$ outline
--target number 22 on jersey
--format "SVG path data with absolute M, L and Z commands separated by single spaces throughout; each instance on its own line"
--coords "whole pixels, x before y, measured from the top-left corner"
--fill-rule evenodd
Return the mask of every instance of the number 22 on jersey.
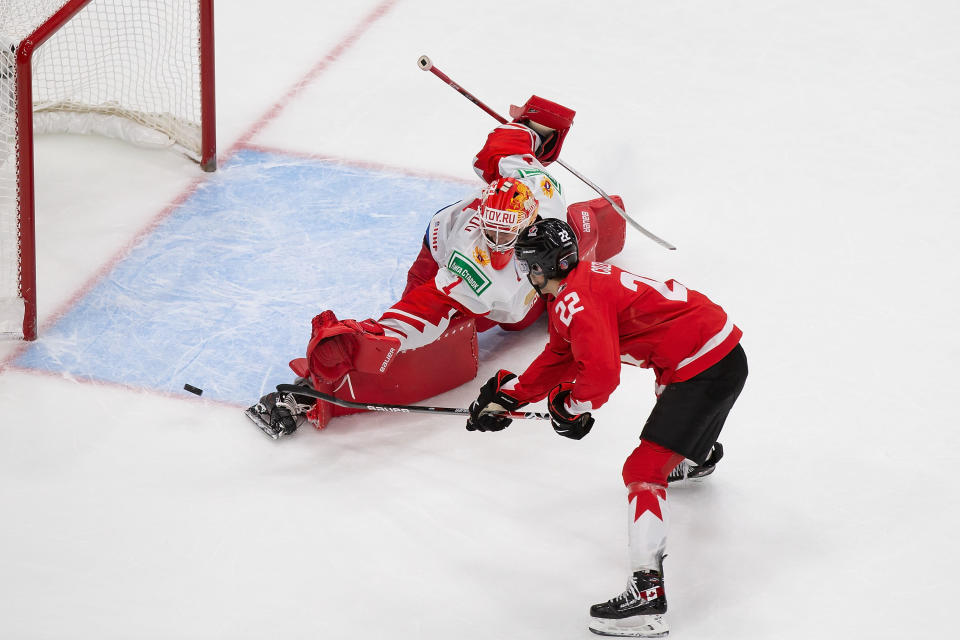
M 633 274 L 623 271 L 620 275 L 621 284 L 626 288 L 632 291 L 639 291 L 638 283 L 642 283 L 650 287 L 656 291 L 666 299 L 679 302 L 686 302 L 688 298 L 688 291 L 685 286 L 673 280 L 673 290 L 666 283 Z
M 639 283 L 646 285 L 668 300 L 680 302 L 686 302 L 688 298 L 688 291 L 685 286 L 673 280 L 672 288 L 664 282 L 622 271 L 620 275 L 620 282 L 622 286 L 631 291 L 639 291 Z M 555 303 L 555 310 L 558 318 L 565 326 L 569 326 L 573 316 L 584 309 L 577 291 L 571 291 Z M 592 266 L 596 273 L 609 274 L 609 265 L 595 262 Z
M 575 290 L 565 295 L 562 299 L 558 300 L 555 306 L 557 317 L 565 326 L 569 326 L 574 314 L 585 309 L 580 303 L 579 295 Z

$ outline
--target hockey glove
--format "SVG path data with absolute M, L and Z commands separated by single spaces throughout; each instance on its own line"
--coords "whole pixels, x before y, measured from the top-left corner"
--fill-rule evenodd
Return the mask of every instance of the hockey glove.
M 514 122 L 519 122 L 535 130 L 543 140 L 542 144 L 536 151 L 535 155 L 545 166 L 558 159 L 563 142 L 573 123 L 575 111 L 557 103 L 534 95 L 522 106 L 511 105 L 509 113 Z
M 554 430 L 562 436 L 577 440 L 581 439 L 591 431 L 594 420 L 589 412 L 573 415 L 566 409 L 566 402 L 569 397 L 573 387 L 572 383 L 560 383 L 549 393 L 548 408 Z
M 495 415 L 489 412 L 508 411 L 514 411 L 528 403 L 519 401 L 501 388 L 503 385 L 518 376 L 506 370 L 501 369 L 482 386 L 478 398 L 470 406 L 470 415 L 465 426 L 468 431 L 501 431 L 511 424 L 512 418 Z

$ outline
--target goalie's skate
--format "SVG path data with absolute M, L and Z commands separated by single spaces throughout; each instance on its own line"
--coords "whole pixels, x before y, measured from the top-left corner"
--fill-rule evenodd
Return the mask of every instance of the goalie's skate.
M 283 393 L 273 392 L 262 397 L 258 403 L 245 410 L 245 415 L 267 435 L 273 439 L 278 439 L 282 436 L 294 433 L 305 420 L 305 414 L 312 404 L 299 404 L 296 396 L 291 393 Z
M 717 464 L 723 456 L 723 445 L 718 441 L 713 447 L 703 465 L 698 465 L 694 462 L 688 459 L 684 460 L 668 474 L 668 483 L 681 483 L 686 480 L 699 481 L 713 473 Z
M 662 571 L 642 570 L 633 573 L 624 592 L 618 596 L 606 602 L 594 605 L 590 608 L 591 622 L 588 628 L 592 633 L 608 636 L 658 638 L 668 635 L 669 629 L 662 616 L 667 610 Z

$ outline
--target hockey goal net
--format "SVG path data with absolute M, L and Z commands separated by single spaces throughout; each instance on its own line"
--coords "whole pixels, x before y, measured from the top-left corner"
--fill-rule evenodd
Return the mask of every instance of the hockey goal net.
M 213 0 L 0 0 L 0 335 L 35 339 L 37 324 L 34 224 L 33 134 L 45 132 L 97 133 L 144 145 L 171 147 L 189 156 L 210 172 L 216 166 L 213 84 Z

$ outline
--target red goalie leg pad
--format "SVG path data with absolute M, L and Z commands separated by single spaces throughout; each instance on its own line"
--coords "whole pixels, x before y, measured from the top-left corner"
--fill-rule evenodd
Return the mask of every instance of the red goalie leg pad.
M 593 214 L 593 209 L 589 207 L 587 202 L 575 202 L 567 207 L 567 222 L 572 228 L 577 237 L 577 250 L 579 254 L 580 262 L 594 262 L 597 258 L 597 240 L 599 240 L 597 222 Z
M 605 261 L 621 252 L 625 241 L 626 221 L 604 198 L 599 198 L 592 200 L 568 205 L 568 221 L 578 234 L 578 242 L 580 246 L 580 260 Z M 623 209 L 623 202 L 620 196 L 614 195 L 610 198 Z M 584 250 L 584 242 L 588 243 L 587 251 L 594 247 L 594 253 L 592 257 Z M 590 233 L 594 234 L 595 240 L 590 240 Z M 585 234 L 586 240 L 581 239 L 581 233 Z
M 311 372 L 327 382 L 335 381 L 354 369 L 367 372 L 384 371 L 399 348 L 399 339 L 385 336 L 382 327 L 372 320 L 357 321 L 353 320 L 338 321 L 334 313 L 328 310 L 315 317 L 312 322 L 312 336 L 307 348 L 307 360 Z
M 596 246 L 599 238 L 597 222 L 592 208 L 586 203 L 582 202 L 568 205 L 567 210 L 567 222 L 573 229 L 577 238 L 579 260 L 583 262 L 590 261 L 596 261 Z
M 328 310 L 313 318 L 311 339 L 307 348 L 307 358 L 311 372 L 327 380 L 337 380 L 353 368 L 353 354 L 356 346 L 355 341 L 351 339 L 352 329 L 337 320 L 335 314 Z
M 420 348 L 398 352 L 383 374 L 354 371 L 344 376 L 335 383 L 328 383 L 311 377 L 316 389 L 350 401 L 392 404 L 412 404 L 454 388 L 475 379 L 478 368 L 478 354 L 477 335 L 473 318 L 459 314 L 452 319 L 448 328 L 438 339 Z M 364 411 L 330 404 L 319 400 L 307 416 L 319 430 L 324 428 L 331 418 Z M 305 367 L 304 358 L 290 363 L 291 367 L 300 376 Z

